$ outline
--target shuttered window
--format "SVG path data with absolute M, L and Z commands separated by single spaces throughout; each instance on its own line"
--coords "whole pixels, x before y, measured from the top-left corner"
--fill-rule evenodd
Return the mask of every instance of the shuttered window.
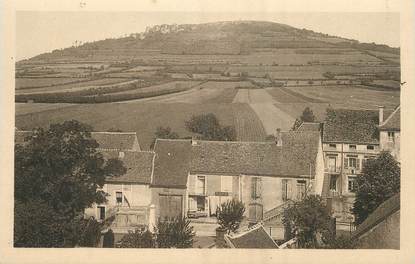
M 258 177 L 253 177 L 251 180 L 251 198 L 254 200 L 261 198 L 261 179 Z
M 283 201 L 287 201 L 288 199 L 288 181 L 287 179 L 283 179 L 282 182 L 282 199 Z

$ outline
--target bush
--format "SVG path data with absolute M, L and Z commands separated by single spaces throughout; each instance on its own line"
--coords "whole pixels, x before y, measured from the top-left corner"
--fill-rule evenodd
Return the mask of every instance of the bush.
M 112 230 L 113 229 L 109 229 L 104 235 L 103 240 L 103 248 L 113 248 L 114 246 L 114 234 Z
M 124 235 L 123 237 L 117 245 L 118 248 L 155 248 L 155 241 L 154 234 L 152 233 L 148 230 L 141 230 L 137 229 L 133 232 L 129 231 L 128 234 Z
M 223 230 L 227 230 L 228 233 L 233 232 L 235 232 L 239 227 L 243 219 L 243 215 L 245 211 L 245 206 L 242 202 L 235 199 L 222 203 L 217 209 L 217 215 L 218 223 Z
M 192 226 L 190 226 L 190 220 L 188 220 L 184 217 L 177 217 L 175 218 L 167 218 L 161 221 L 159 220 L 157 227 L 157 236 L 156 240 L 158 248 L 191 248 L 193 245 L 193 240 L 195 233 Z

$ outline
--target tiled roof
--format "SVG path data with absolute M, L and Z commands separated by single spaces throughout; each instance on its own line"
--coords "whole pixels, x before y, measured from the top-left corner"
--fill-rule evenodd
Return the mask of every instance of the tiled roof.
M 323 130 L 323 142 L 334 142 L 357 143 L 370 143 L 375 144 L 379 143 L 378 122 L 378 111 L 368 110 L 357 110 L 335 109 L 335 116 L 331 119 L 328 118 L 325 122 Z
M 156 154 L 152 186 L 186 188 L 188 173 L 194 173 L 236 175 L 244 174 L 249 175 L 278 176 L 283 176 L 298 177 L 311 174 L 314 178 L 315 170 L 315 165 L 319 143 L 319 132 L 299 132 L 282 132 L 282 146 L 277 146 L 275 142 L 240 142 L 218 141 L 206 141 L 200 140 L 196 141 L 188 140 L 162 139 L 157 139 L 154 150 Z
M 134 132 L 91 132 L 91 137 L 96 140 L 99 145 L 98 149 L 109 150 L 129 150 L 136 151 L 140 150 L 137 139 L 136 133 Z M 15 131 L 15 142 L 19 144 L 23 143 L 25 138 L 32 135 L 33 131 Z
M 91 137 L 95 139 L 99 145 L 99 149 L 105 149 L 109 150 L 113 149 L 120 150 L 139 150 L 138 145 L 136 141 L 137 137 L 136 132 L 127 132 L 129 133 L 123 132 L 91 132 Z
M 321 127 L 321 123 L 307 122 L 303 122 L 297 130 L 300 131 L 320 131 Z
M 383 221 L 389 216 L 396 212 L 396 211 L 400 210 L 400 193 L 398 193 L 391 197 L 380 205 L 372 212 L 364 222 L 359 225 L 352 235 L 357 238 L 359 237 L 377 225 Z
M 153 181 L 151 186 L 158 187 L 167 187 L 186 188 L 188 174 L 190 165 L 191 145 L 191 140 L 179 140 L 161 139 L 157 139 L 155 145 L 154 150 L 156 154 L 154 164 Z
M 198 141 L 192 148 L 191 173 L 224 174 L 237 174 L 275 176 L 299 176 L 312 174 L 314 177 L 316 159 L 318 150 L 319 138 L 319 132 L 306 132 L 297 131 L 293 132 L 282 132 L 282 146 L 277 146 L 275 142 L 236 142 L 214 141 Z
M 384 121 L 382 125 L 379 126 L 379 129 L 382 130 L 391 130 L 400 131 L 400 106 L 398 106 L 392 114 Z
M 105 182 L 115 182 L 130 183 L 151 184 L 151 178 L 153 159 L 155 154 L 153 152 L 141 151 L 132 151 L 122 152 L 123 156 L 124 157 L 120 157 L 120 151 L 102 151 L 102 153 L 106 159 L 113 158 L 118 158 L 122 161 L 124 166 L 127 168 L 127 172 L 125 174 L 118 176 L 107 177 Z
M 252 228 L 242 233 L 233 236 L 225 235 L 225 239 L 228 245 L 232 248 L 260 248 L 264 249 L 279 248 L 272 238 L 268 235 L 262 225 L 257 226 Z

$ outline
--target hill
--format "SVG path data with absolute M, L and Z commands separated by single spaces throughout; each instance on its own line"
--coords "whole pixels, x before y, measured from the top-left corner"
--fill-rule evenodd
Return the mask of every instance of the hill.
M 361 43 L 357 41 L 315 32 L 307 29 L 299 29 L 279 23 L 255 21 L 230 21 L 200 24 L 168 25 L 165 24 L 148 27 L 143 33 L 133 33 L 127 37 L 97 41 L 54 51 L 36 56 L 24 62 L 51 62 L 81 60 L 100 61 L 104 60 L 117 61 L 127 59 L 141 58 L 150 55 L 237 55 L 250 54 L 267 49 L 317 48 L 336 49 L 350 49 L 367 50 L 399 54 L 399 49 L 389 47 L 385 45 L 380 45 L 365 43 Z

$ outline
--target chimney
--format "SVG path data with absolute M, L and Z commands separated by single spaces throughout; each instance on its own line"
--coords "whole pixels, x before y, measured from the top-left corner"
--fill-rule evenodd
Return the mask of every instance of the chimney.
M 275 141 L 277 146 L 282 146 L 282 142 L 281 129 L 279 128 L 276 129 Z
M 384 106 L 379 106 L 379 125 L 383 125 L 382 124 L 384 120 Z
M 197 144 L 197 140 L 195 140 L 192 136 L 191 140 L 191 144 L 192 146 L 196 146 Z

